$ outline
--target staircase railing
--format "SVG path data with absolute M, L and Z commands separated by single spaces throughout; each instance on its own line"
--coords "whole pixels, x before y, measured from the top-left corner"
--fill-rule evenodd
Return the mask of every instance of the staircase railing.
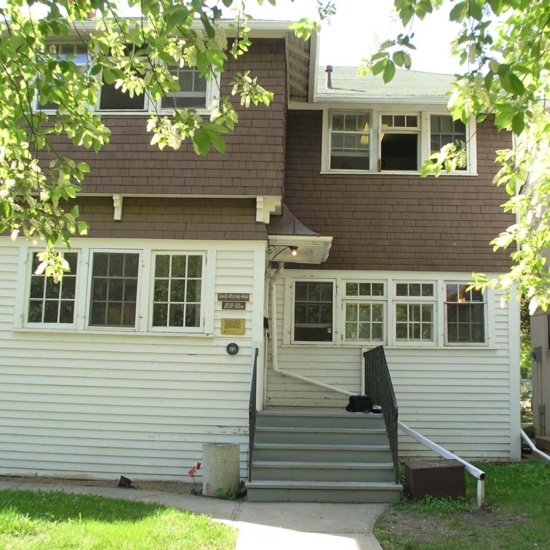
M 374 404 L 381 407 L 384 418 L 389 440 L 395 471 L 396 479 L 397 483 L 399 479 L 398 464 L 398 407 L 384 351 L 383 346 L 379 346 L 363 353 L 364 360 L 365 382 L 364 393 L 370 397 Z
M 251 481 L 254 442 L 257 411 L 256 403 L 257 385 L 257 365 L 259 352 L 258 348 L 255 348 L 253 357 L 252 376 L 249 404 L 249 441 L 248 464 L 248 481 Z

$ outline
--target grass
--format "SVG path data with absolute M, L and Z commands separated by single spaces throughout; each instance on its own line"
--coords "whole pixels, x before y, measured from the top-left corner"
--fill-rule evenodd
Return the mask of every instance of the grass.
M 227 526 L 215 522 L 205 516 L 152 504 L 92 496 L 70 494 L 59 492 L 6 491 L 0 491 L 0 547 L 12 550 L 62 550 L 67 549 L 90 550 L 176 550 L 234 550 L 238 533 Z
M 380 518 L 375 527 L 375 534 L 385 550 L 498 550 L 549 549 L 548 515 L 550 511 L 550 465 L 536 459 L 510 464 L 478 464 L 486 473 L 486 505 L 478 511 L 475 504 L 476 480 L 467 474 L 467 498 L 462 500 L 437 499 L 428 497 L 418 502 L 404 501 L 393 506 Z

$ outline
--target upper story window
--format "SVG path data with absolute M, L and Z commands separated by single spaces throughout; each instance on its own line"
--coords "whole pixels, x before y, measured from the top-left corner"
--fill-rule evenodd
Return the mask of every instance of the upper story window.
M 380 125 L 380 156 L 379 160 L 380 166 L 380 170 L 400 171 L 405 170 L 418 170 L 419 166 L 419 156 L 420 134 L 419 116 L 415 114 L 382 114 Z
M 386 108 L 366 110 L 329 111 L 325 119 L 325 134 L 322 170 L 344 173 L 385 172 L 418 172 L 426 159 L 433 153 L 438 151 L 447 143 L 464 143 L 466 148 L 467 165 L 457 169 L 457 173 L 475 173 L 475 141 L 473 123 L 466 125 L 460 121 L 453 121 L 450 114 L 421 111 L 392 111 Z
M 76 291 L 76 285 L 78 262 L 78 252 L 65 252 L 64 258 L 68 264 L 70 271 L 64 275 L 59 283 L 55 283 L 51 277 L 47 277 L 43 274 L 35 274 L 40 264 L 40 260 L 37 251 L 32 256 L 32 270 L 31 274 L 27 315 L 27 323 L 34 323 L 66 325 L 74 323 Z
M 338 170 L 370 170 L 370 130 L 369 113 L 361 113 L 357 114 L 349 113 L 332 113 L 331 118 L 330 149 L 330 168 Z
M 82 73 L 85 73 L 88 67 L 88 58 L 87 43 L 68 42 L 66 43 L 53 43 L 47 45 L 47 56 L 52 59 L 56 59 L 60 63 L 64 61 L 71 61 L 77 66 Z M 37 100 L 37 108 L 44 110 L 53 110 L 57 109 L 59 104 L 55 102 L 52 96 L 55 93 L 56 87 L 60 87 L 62 82 L 66 82 L 61 66 L 55 74 L 56 81 L 51 83 L 41 89 L 40 96 Z
M 485 332 L 485 307 L 484 296 L 480 291 L 472 289 L 468 290 L 469 284 L 453 283 L 447 283 L 446 288 L 446 339 L 449 344 L 454 344 L 485 343 L 486 339 Z
M 194 108 L 198 109 L 205 108 L 207 99 L 207 80 L 199 74 L 199 70 L 195 67 L 189 67 L 169 66 L 168 68 L 171 74 L 177 78 L 180 87 L 179 91 L 169 93 L 163 96 L 161 100 L 161 107 L 164 109 L 177 108 Z
M 103 80 L 97 104 L 93 107 L 98 111 L 109 114 L 120 114 L 145 113 L 160 110 L 166 111 L 181 108 L 191 108 L 201 111 L 206 111 L 219 93 L 216 79 L 206 80 L 196 67 L 167 66 L 171 74 L 175 77 L 181 89 L 179 91 L 166 93 L 158 102 L 153 101 L 149 94 L 131 94 L 127 91 L 123 91 L 116 81 L 109 82 L 101 75 Z M 87 71 L 89 64 L 87 44 L 80 42 L 49 43 L 47 52 L 50 57 L 71 61 L 81 68 L 83 73 Z M 43 90 L 37 106 L 42 110 L 55 110 L 59 107 L 50 96 L 55 93 L 55 86 L 59 86 L 59 79 L 63 78 L 61 71 L 50 94 L 47 89 Z M 131 63 L 130 52 L 128 57 L 122 60 L 127 63 Z M 135 46 L 128 46 L 127 51 L 132 47 L 135 51 Z

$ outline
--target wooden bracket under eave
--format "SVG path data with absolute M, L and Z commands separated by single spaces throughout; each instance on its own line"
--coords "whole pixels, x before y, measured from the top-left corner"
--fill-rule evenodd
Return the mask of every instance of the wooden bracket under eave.
M 121 221 L 122 217 L 123 200 L 123 196 L 120 194 L 113 195 L 114 216 L 114 220 L 117 221 Z
M 270 220 L 270 216 L 273 214 L 280 215 L 282 210 L 282 198 L 274 196 L 256 196 L 256 221 L 263 223 L 268 224 Z

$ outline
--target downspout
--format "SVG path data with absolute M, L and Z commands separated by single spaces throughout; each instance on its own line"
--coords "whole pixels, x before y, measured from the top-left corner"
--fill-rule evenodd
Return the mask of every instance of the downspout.
M 278 339 L 276 317 L 277 302 L 276 299 L 276 290 L 275 281 L 273 278 L 270 282 L 271 306 L 271 327 L 270 331 L 272 340 L 272 367 L 275 372 L 281 375 L 299 380 L 332 391 L 342 394 L 348 397 L 354 395 L 353 393 L 318 381 L 283 369 L 280 369 L 278 365 L 278 353 L 277 349 Z

